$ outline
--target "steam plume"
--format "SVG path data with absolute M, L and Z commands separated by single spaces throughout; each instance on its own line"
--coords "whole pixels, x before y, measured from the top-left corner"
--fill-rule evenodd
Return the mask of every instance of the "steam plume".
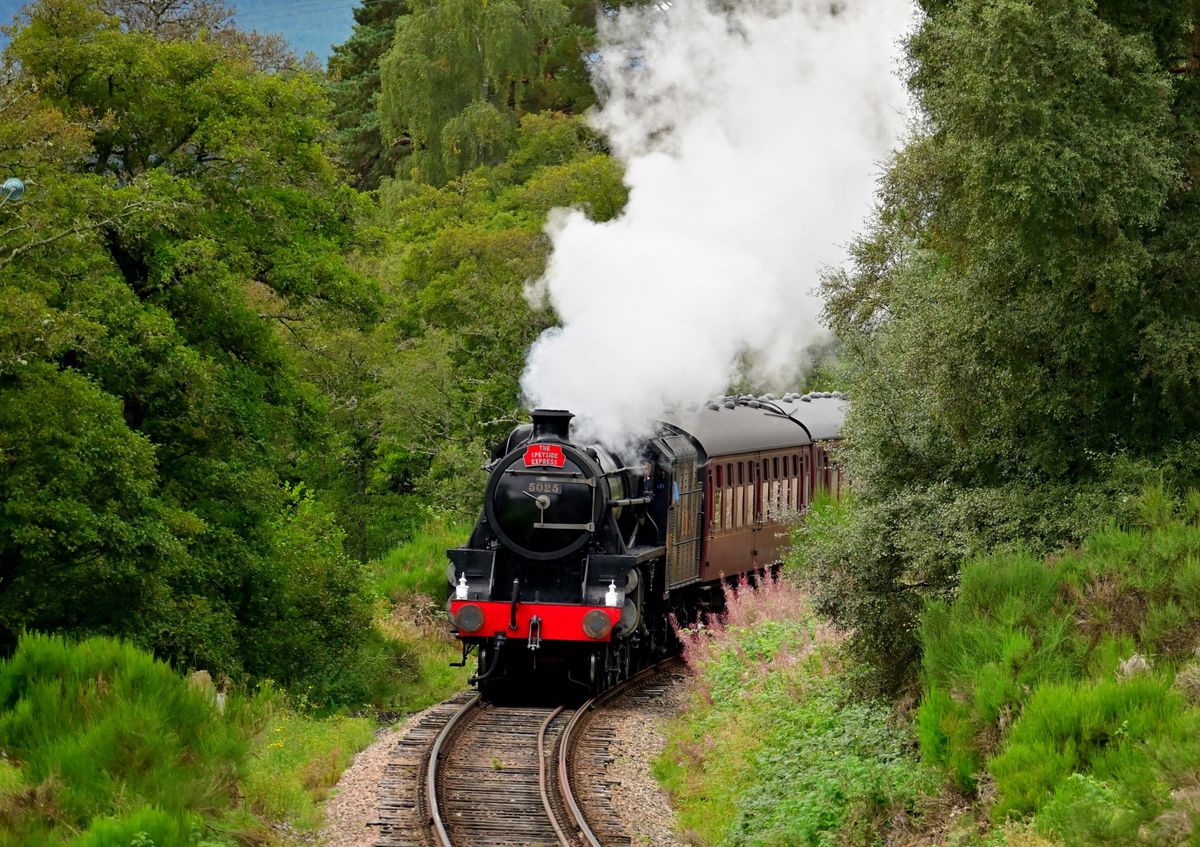
M 530 350 L 521 386 L 530 405 L 570 409 L 580 415 L 588 434 L 617 445 L 668 409 L 695 405 L 746 375 L 762 384 L 796 379 L 813 347 L 827 340 L 817 318 L 821 304 L 815 293 L 821 268 L 844 262 L 843 247 L 868 214 L 878 169 L 905 123 L 905 96 L 895 68 L 899 40 L 915 14 L 909 0 L 738 0 L 724 8 L 704 0 L 678 0 L 668 11 L 659 6 L 629 9 L 601 22 L 601 50 L 595 76 L 605 104 L 592 118 L 626 165 L 629 203 L 618 219 L 596 224 L 578 210 L 556 210 L 546 228 L 555 245 L 545 276 L 529 289 L 533 300 L 549 299 L 563 323 L 543 335 Z

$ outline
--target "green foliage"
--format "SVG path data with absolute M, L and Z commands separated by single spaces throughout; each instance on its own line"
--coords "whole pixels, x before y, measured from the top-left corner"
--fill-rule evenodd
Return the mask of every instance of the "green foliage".
M 788 567 L 802 577 L 812 593 L 817 610 L 853 632 L 849 649 L 874 669 L 869 686 L 875 691 L 894 692 L 910 682 L 920 660 L 919 623 L 925 602 L 950 599 L 958 587 L 960 564 L 966 559 L 1019 543 L 1033 555 L 1042 555 L 1083 538 L 1089 530 L 1112 520 L 1114 515 L 1127 516 L 1142 473 L 1138 467 L 1118 463 L 1108 478 L 1090 485 L 994 486 L 959 487 L 940 483 L 893 490 L 886 498 L 858 494 L 838 504 L 818 501 L 810 509 L 792 544 Z
M 676 801 L 679 824 L 690 843 L 718 845 L 871 845 L 885 843 L 897 817 L 913 810 L 918 795 L 929 786 L 928 774 L 915 763 L 907 734 L 892 723 L 890 710 L 880 703 L 850 703 L 843 694 L 846 678 L 837 658 L 837 638 L 808 615 L 799 593 L 782 583 L 754 591 L 743 589 L 733 601 L 729 622 L 689 635 L 688 660 L 695 674 L 686 711 L 669 730 L 668 745 L 653 767 Z
M 0 664 L 0 745 L 19 772 L 20 785 L 7 787 L 0 802 L 0 844 L 33 846 L 64 843 L 74 832 L 86 832 L 79 844 L 110 844 L 130 833 L 145 831 L 160 844 L 195 844 L 191 825 L 197 817 L 216 817 L 236 798 L 238 774 L 246 762 L 251 714 L 237 699 L 231 699 L 224 717 L 215 707 L 210 694 L 186 682 L 167 666 L 126 643 L 97 637 L 75 645 L 59 637 L 24 635 L 12 657 Z
M 399 655 L 393 667 L 396 686 L 391 702 L 393 709 L 415 711 L 441 701 L 466 685 L 467 669 L 450 666 L 461 659 L 460 645 L 451 636 L 445 601 L 448 594 L 446 550 L 465 543 L 472 526 L 463 520 L 432 520 L 405 543 L 370 565 L 372 587 L 386 613 L 380 623 L 381 632 Z
M 992 815 L 999 820 L 1011 813 L 1024 814 L 1036 812 L 1073 773 L 1087 774 L 1101 783 L 1115 783 L 1126 794 L 1124 805 L 1144 819 L 1153 816 L 1170 801 L 1155 769 L 1152 750 L 1175 748 L 1173 753 L 1200 765 L 1200 746 L 1194 733 L 1200 715 L 1185 715 L 1181 698 L 1169 691 L 1169 682 L 1144 675 L 1123 681 L 1103 680 L 1083 685 L 1066 683 L 1040 686 L 1015 722 L 1004 751 L 989 762 L 989 770 L 996 779 L 997 799 Z M 1108 799 L 1117 806 L 1121 800 Z
M 188 532 L 186 518 L 161 500 L 155 488 L 155 448 L 147 438 L 126 427 L 119 402 L 82 375 L 39 363 L 22 368 L 6 385 L 0 408 L 0 557 L 5 563 L 5 584 L 0 592 L 0 630 L 12 634 L 24 626 L 51 627 L 67 622 L 95 633 L 125 630 L 150 617 L 162 588 L 164 564 L 182 553 L 180 537 Z
M 329 85 L 336 128 L 335 140 L 337 156 L 350 172 L 353 184 L 363 190 L 375 190 L 383 179 L 395 175 L 396 167 L 412 149 L 406 136 L 389 142 L 383 139 L 378 103 L 381 89 L 379 62 L 391 47 L 397 19 L 408 11 L 407 0 L 373 0 L 356 5 L 354 12 L 355 26 L 347 41 L 334 47 L 329 62 Z
M 1188 4 L 1010 0 L 931 1 L 907 45 L 909 84 L 923 115 L 919 127 L 882 180 L 878 218 L 853 248 L 854 268 L 826 279 L 827 319 L 841 341 L 844 387 L 853 398 L 841 459 L 854 481 L 859 507 L 807 557 L 821 609 L 855 632 L 855 648 L 877 668 L 880 686 L 893 691 L 911 682 L 918 656 L 915 623 L 925 601 L 951 597 L 963 559 L 1020 544 L 1036 556 L 1079 539 L 1109 519 L 1130 519 L 1123 502 L 1150 469 L 1193 484 L 1199 418 L 1194 400 L 1200 368 L 1200 304 L 1192 294 L 1200 252 L 1196 239 L 1196 180 L 1199 80 L 1192 54 L 1194 9 Z
M 1062 575 L 1027 553 L 976 560 L 964 568 L 959 596 L 951 607 L 939 602 L 930 606 L 922 622 L 921 639 L 928 692 L 919 714 L 920 736 L 926 760 L 946 769 L 962 789 L 972 790 L 985 758 L 995 750 L 1000 725 L 1009 722 L 1035 684 L 1072 678 L 1081 672 L 1083 645 L 1075 636 L 1072 620 L 1074 610 L 1063 592 Z
M 125 815 L 97 819 L 77 838 L 70 842 L 71 847 L 157 847 L 169 845 L 185 845 L 197 843 L 194 828 L 191 822 L 152 807 L 147 807 Z
M 590 4 L 560 0 L 507 0 L 483 4 L 465 0 L 435 3 L 418 0 L 396 24 L 394 45 L 380 63 L 381 91 L 379 110 L 385 132 L 393 140 L 407 133 L 413 146 L 414 172 L 422 179 L 438 185 L 477 166 L 499 163 L 515 144 L 518 118 L 545 109 L 583 111 L 594 99 L 583 66 L 584 48 L 592 36 L 595 8 Z
M 256 585 L 262 599 L 244 611 L 247 629 L 252 633 L 240 647 L 247 667 L 255 676 L 276 679 L 305 692 L 308 699 L 319 706 L 381 702 L 387 685 L 386 657 L 371 649 L 373 606 L 362 567 L 343 552 L 343 534 L 332 513 L 300 486 L 291 491 L 290 510 L 274 523 L 276 558 Z
M 1089 535 L 1078 549 L 1041 559 L 1022 552 L 975 559 L 965 564 L 956 600 L 931 603 L 921 625 L 925 692 L 918 717 L 922 753 L 962 790 L 977 791 L 985 774 L 994 782 L 993 821 L 1032 814 L 1034 829 L 1065 844 L 1180 843 L 1180 827 L 1193 827 L 1199 814 L 1189 788 L 1200 765 L 1200 710 L 1190 694 L 1200 636 L 1200 595 L 1195 592 L 1200 529 L 1186 509 L 1190 498 L 1164 496 L 1162 485 L 1150 485 L 1130 509 L 1148 520 L 1144 529 L 1105 529 Z
M 383 597 L 396 601 L 418 594 L 437 600 L 443 599 L 448 592 L 446 550 L 465 544 L 471 532 L 471 525 L 464 521 L 434 522 L 427 526 L 412 540 L 398 547 L 374 564 L 374 586 Z
M 254 754 L 248 764 L 240 783 L 245 803 L 264 819 L 273 822 L 286 821 L 304 830 L 318 829 L 323 823 L 322 804 L 357 751 L 367 746 L 374 738 L 374 724 L 367 718 L 330 717 L 319 719 L 286 710 L 276 710 L 256 738 Z
M 549 246 L 543 232 L 548 212 L 557 205 L 583 205 L 596 219 L 607 219 L 622 209 L 626 195 L 620 165 L 600 151 L 594 134 L 578 119 L 559 114 L 535 114 L 520 120 L 515 151 L 500 165 L 474 169 L 443 188 L 396 180 L 380 188 L 377 225 L 388 234 L 378 250 L 359 259 L 363 272 L 387 281 L 383 320 L 357 342 L 316 332 L 304 344 L 306 368 L 342 402 L 337 418 L 351 438 L 337 460 L 353 466 L 358 483 L 342 502 L 360 503 L 368 515 L 362 558 L 376 557 L 408 539 L 426 515 L 403 504 L 419 499 L 439 513 L 475 513 L 490 445 L 524 419 L 517 386 L 527 348 L 554 319 L 547 309 L 532 310 L 523 294 L 527 282 L 542 275 Z M 387 526 L 389 503 L 404 509 L 403 520 Z M 326 459 L 325 479 L 337 475 Z
M 0 845 L 7 847 L 230 847 L 235 843 L 262 843 L 269 837 L 268 826 L 282 822 L 304 831 L 321 825 L 320 805 L 354 754 L 373 739 L 373 722 L 363 718 L 311 716 L 312 703 L 301 696 L 288 700 L 266 687 L 251 699 L 231 692 L 218 709 L 213 685 L 186 680 L 163 663 L 127 643 L 101 637 L 74 643 L 57 636 L 25 635 L 12 658 L 0 663 L 0 788 Z
M 860 275 L 831 282 L 830 317 L 868 362 L 889 366 L 865 395 L 855 394 L 860 418 L 879 416 L 897 400 L 889 384 L 922 375 L 914 394 L 926 419 L 917 451 L 946 448 L 942 457 L 927 457 L 950 473 L 974 478 L 1016 475 L 1074 476 L 1095 465 L 1095 457 L 1126 446 L 1147 452 L 1194 430 L 1197 422 L 1163 396 L 1164 377 L 1182 363 L 1157 357 L 1190 357 L 1188 335 L 1169 351 L 1146 349 L 1147 326 L 1174 293 L 1155 271 L 1154 246 L 1148 237 L 1167 217 L 1183 166 L 1171 109 L 1185 107 L 1184 86 L 1173 87 L 1147 39 L 1107 24 L 1088 0 L 1048 2 L 974 0 L 950 6 L 927 20 L 908 45 L 915 69 L 909 81 L 931 126 L 898 157 L 885 188 L 885 209 L 877 229 L 859 248 Z M 912 462 L 877 469 L 895 479 L 909 472 Z M 905 428 L 888 440 L 911 438 Z
M 246 673 L 298 684 L 313 667 L 346 661 L 364 638 L 363 578 L 340 554 L 341 539 L 315 503 L 297 506 L 287 488 L 298 476 L 297 458 L 323 451 L 322 402 L 300 377 L 279 337 L 280 323 L 336 314 L 345 322 L 370 317 L 378 292 L 345 263 L 365 208 L 353 190 L 337 184 L 334 168 L 320 148 L 327 106 L 319 82 L 307 73 L 258 71 L 245 51 L 202 38 L 174 40 L 124 28 L 88 0 L 47 0 L 30 6 L 4 53 L 4 94 L 0 124 L 0 169 L 21 173 L 31 187 L 23 203 L 0 206 L 0 414 L 4 419 L 0 649 L 10 650 L 23 627 L 125 635 L 180 664 L 238 677 Z M 306 639 L 310 662 L 281 647 L 281 620 Z

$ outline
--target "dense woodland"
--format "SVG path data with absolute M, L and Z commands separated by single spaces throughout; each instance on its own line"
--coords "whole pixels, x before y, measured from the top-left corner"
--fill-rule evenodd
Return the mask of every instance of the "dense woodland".
M 516 383 L 526 347 L 554 318 L 529 312 L 520 290 L 545 261 L 544 217 L 555 206 L 583 204 L 598 218 L 614 215 L 625 199 L 620 169 L 574 112 L 592 102 L 581 53 L 591 33 L 587 9 L 556 3 L 443 6 L 370 5 L 360 9 L 354 36 L 337 50 L 327 74 L 305 66 L 257 35 L 237 33 L 213 6 L 131 1 L 111 8 L 83 0 L 50 0 L 29 6 L 4 55 L 0 172 L 19 174 L 29 187 L 24 201 L 1 206 L 0 501 L 0 639 L 9 650 L 22 629 L 125 636 L 178 664 L 229 676 L 337 686 L 370 628 L 360 564 L 408 538 L 432 514 L 461 510 L 475 492 L 485 445 L 520 417 Z M 433 76 L 451 54 L 454 72 Z
M 521 292 L 547 261 L 546 213 L 578 205 L 599 221 L 618 215 L 627 197 L 620 165 L 582 115 L 595 99 L 584 58 L 595 38 L 596 5 L 575 0 L 383 0 L 358 7 L 354 32 L 323 69 L 297 59 L 276 39 L 239 31 L 225 5 L 158 0 L 38 0 L 11 29 L 0 72 L 0 176 L 17 175 L 29 186 L 22 201 L 0 203 L 0 652 L 11 653 L 23 631 L 119 636 L 184 670 L 203 668 L 237 687 L 272 680 L 330 707 L 376 701 L 396 648 L 375 628 L 366 566 L 435 521 L 471 510 L 487 445 L 523 416 L 517 383 L 528 345 L 556 316 L 531 309 Z M 1045 752 L 1014 753 L 982 784 L 977 776 L 1036 682 L 1019 668 L 1034 647 L 1005 655 L 1006 683 L 962 677 L 981 657 L 950 666 L 969 609 L 982 610 L 989 587 L 1011 597 L 1038 581 L 1040 556 L 1096 544 L 1097 533 L 1120 527 L 1130 560 L 1194 569 L 1200 502 L 1183 494 L 1200 475 L 1200 3 L 1193 0 L 922 0 L 902 69 L 919 112 L 910 134 L 883 170 L 876 214 L 854 244 L 852 267 L 826 276 L 827 322 L 839 340 L 822 373 L 853 397 L 843 460 L 855 482 L 852 502 L 811 516 L 794 563 L 816 610 L 847 630 L 853 697 L 924 695 L 921 749 L 959 791 L 978 800 L 1001 779 L 1001 819 L 1039 809 L 1013 776 Z M 1161 581 L 1127 589 L 1143 616 L 1166 603 L 1167 629 L 1110 626 L 1111 644 L 1081 623 L 1071 667 L 1105 667 L 1150 643 L 1175 662 L 1200 643 L 1192 583 Z M 1074 620 L 1065 595 L 1098 603 L 1088 567 L 1067 564 L 1063 577 L 1013 613 L 1038 645 L 1047 616 Z M 1155 559 L 1133 527 L 1168 532 L 1172 550 Z M 883 716 L 863 712 L 898 756 L 905 748 Z M 906 782 L 879 795 L 913 797 L 926 790 Z M 880 833 L 870 827 L 844 839 L 867 844 Z
M 1089 529 L 1129 512 L 1129 497 L 1148 476 L 1185 489 L 1200 471 L 1200 240 L 1200 31 L 1194 2 L 927 0 L 923 22 L 907 43 L 909 83 L 921 120 L 882 178 L 877 219 L 854 246 L 855 270 L 826 279 L 827 319 L 841 341 L 853 403 L 846 454 L 860 507 L 835 542 L 815 550 L 808 564 L 818 573 L 839 572 L 839 580 L 818 580 L 821 608 L 857 631 L 856 644 L 881 672 L 881 688 L 894 691 L 912 681 L 918 654 L 915 629 L 925 601 L 952 597 L 963 557 L 1019 543 L 1043 554 L 1080 539 Z

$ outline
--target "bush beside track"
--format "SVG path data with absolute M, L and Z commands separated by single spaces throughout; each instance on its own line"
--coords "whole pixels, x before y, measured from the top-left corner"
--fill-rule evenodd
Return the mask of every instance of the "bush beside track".
M 690 843 L 705 845 L 953 845 L 957 847 L 1127 844 L 1183 845 L 1200 839 L 1200 579 L 1200 493 L 1176 497 L 1154 484 L 1126 504 L 1131 520 L 1089 533 L 1079 545 L 1044 557 L 1017 550 L 967 560 L 956 597 L 927 603 L 918 633 L 923 659 L 919 706 L 911 695 L 888 704 L 864 698 L 872 675 L 848 657 L 845 637 L 811 616 L 804 595 L 786 583 L 734 594 L 726 622 L 684 629 L 693 676 L 688 710 L 673 726 L 655 772 L 680 804 L 680 826 Z M 827 523 L 851 519 L 843 512 L 822 517 Z
M 693 674 L 685 713 L 668 730 L 668 746 L 655 764 L 655 773 L 672 794 L 679 811 L 679 825 L 689 843 L 717 845 L 807 845 L 876 843 L 908 820 L 923 789 L 933 785 L 932 774 L 919 768 L 906 727 L 896 724 L 886 703 L 851 701 L 846 680 L 855 670 L 844 657 L 842 636 L 810 614 L 805 596 L 787 581 L 770 581 L 756 589 L 744 585 L 727 593 L 727 619 L 681 629 L 686 660 Z
M 321 827 L 324 801 L 356 753 L 372 741 L 376 720 L 330 710 L 327 699 L 340 677 L 331 672 L 319 686 L 284 691 L 266 683 L 253 692 L 230 691 L 218 709 L 215 686 L 199 686 L 137 646 L 106 636 L 77 641 L 59 636 L 26 634 L 13 656 L 0 664 L 0 847 L 224 847 L 237 844 L 278 844 Z M 446 666 L 458 653 L 446 633 L 444 609 L 419 589 L 443 580 L 446 539 L 460 528 L 435 526 L 370 569 L 375 616 L 365 661 L 337 672 L 355 674 L 345 691 L 375 691 L 367 712 L 413 712 L 464 686 L 464 672 Z

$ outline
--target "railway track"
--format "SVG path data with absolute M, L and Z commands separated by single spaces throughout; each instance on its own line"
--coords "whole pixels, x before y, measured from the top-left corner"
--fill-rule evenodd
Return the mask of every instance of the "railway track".
M 430 711 L 394 750 L 381 784 L 379 847 L 624 847 L 630 843 L 609 803 L 611 785 L 602 779 L 614 737 L 595 721 L 605 703 L 653 684 L 677 662 L 670 659 L 633 676 L 627 681 L 579 707 L 495 707 L 470 694 L 461 694 Z

